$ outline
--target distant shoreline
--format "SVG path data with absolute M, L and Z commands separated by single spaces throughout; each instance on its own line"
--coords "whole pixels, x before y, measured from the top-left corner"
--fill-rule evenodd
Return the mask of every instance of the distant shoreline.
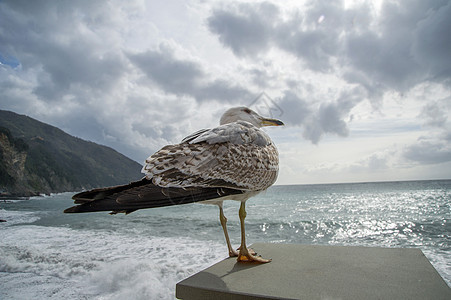
M 5 200 L 28 200 L 31 198 L 29 197 L 40 196 L 38 195 L 22 195 L 18 194 L 10 195 L 2 195 L 4 194 L 0 195 L 0 201 Z
M 64 192 L 46 193 L 35 193 L 29 194 L 31 193 L 23 194 L 18 193 L 10 194 L 0 194 L 0 202 L 8 200 L 30 200 L 31 198 L 38 197 L 45 197 L 50 196 L 55 194 L 72 193 L 77 193 L 77 191 L 62 191 Z

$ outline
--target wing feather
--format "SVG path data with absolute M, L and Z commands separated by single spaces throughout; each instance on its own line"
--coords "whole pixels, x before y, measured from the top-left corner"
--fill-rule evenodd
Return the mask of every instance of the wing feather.
M 165 187 L 220 187 L 255 191 L 265 189 L 274 183 L 277 177 L 278 169 L 278 155 L 276 147 L 272 144 L 268 136 L 262 131 L 246 122 L 239 122 L 220 126 L 211 130 L 201 130 L 197 136 L 193 135 L 180 144 L 166 146 L 147 159 L 143 171 L 148 179 L 152 179 L 154 184 Z
M 65 213 L 76 213 L 102 211 L 112 211 L 113 214 L 121 212 L 130 213 L 139 209 L 159 207 L 184 204 L 208 200 L 226 196 L 243 194 L 242 190 L 219 188 L 205 188 L 193 187 L 184 189 L 180 188 L 163 188 L 152 183 L 152 181 L 144 178 L 140 181 L 130 183 L 130 184 L 113 187 L 98 189 L 79 193 L 73 196 L 76 204 L 81 204 L 64 210 Z

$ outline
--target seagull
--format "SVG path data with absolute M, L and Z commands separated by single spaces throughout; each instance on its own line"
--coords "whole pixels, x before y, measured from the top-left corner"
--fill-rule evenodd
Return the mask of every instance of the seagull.
M 230 257 L 237 257 L 237 262 L 251 262 L 268 263 L 271 259 L 265 259 L 246 247 L 245 233 L 246 201 L 269 187 L 276 181 L 278 173 L 278 151 L 271 139 L 261 128 L 265 126 L 277 126 L 284 125 L 282 121 L 263 117 L 248 107 L 235 107 L 226 111 L 222 116 L 218 127 L 200 130 L 186 137 L 178 144 L 166 146 L 146 159 L 142 172 L 146 175 L 141 180 L 124 185 L 94 189 L 76 194 L 72 197 L 76 206 L 66 209 L 64 213 L 78 213 L 104 211 L 111 211 L 111 214 L 123 213 L 128 214 L 139 209 L 177 205 L 197 202 L 205 204 L 213 204 L 219 206 L 219 217 L 226 241 Z M 239 215 L 241 230 L 241 245 L 237 251 L 232 248 L 227 229 L 227 220 L 223 211 L 223 200 L 241 201 Z

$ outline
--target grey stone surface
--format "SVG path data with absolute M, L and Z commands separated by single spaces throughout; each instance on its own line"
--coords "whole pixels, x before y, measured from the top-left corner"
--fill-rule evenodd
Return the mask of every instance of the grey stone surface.
M 176 298 L 187 300 L 201 299 L 344 299 L 451 299 L 451 290 L 419 249 L 409 248 L 380 248 L 345 246 L 331 246 L 284 244 L 255 244 L 251 247 L 265 258 L 273 258 L 272 262 L 266 264 L 246 263 L 237 263 L 235 258 L 226 259 L 178 283 L 176 287 Z

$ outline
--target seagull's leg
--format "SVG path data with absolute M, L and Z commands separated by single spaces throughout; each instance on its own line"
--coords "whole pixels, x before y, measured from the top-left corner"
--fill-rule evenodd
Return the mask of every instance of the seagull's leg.
M 227 219 L 224 214 L 223 211 L 223 207 L 222 202 L 219 204 L 218 204 L 220 212 L 219 216 L 220 218 L 220 220 L 224 233 L 230 257 L 238 256 L 238 252 L 236 251 L 232 248 L 228 233 L 226 222 L 227 224 Z
M 240 221 L 241 225 L 241 245 L 239 249 L 239 254 L 237 260 L 239 262 L 246 262 L 253 261 L 262 263 L 266 263 L 271 261 L 271 259 L 264 259 L 261 257 L 252 255 L 246 246 L 245 235 L 245 219 L 246 215 L 245 206 L 245 201 L 242 201 L 241 204 L 239 212 Z

